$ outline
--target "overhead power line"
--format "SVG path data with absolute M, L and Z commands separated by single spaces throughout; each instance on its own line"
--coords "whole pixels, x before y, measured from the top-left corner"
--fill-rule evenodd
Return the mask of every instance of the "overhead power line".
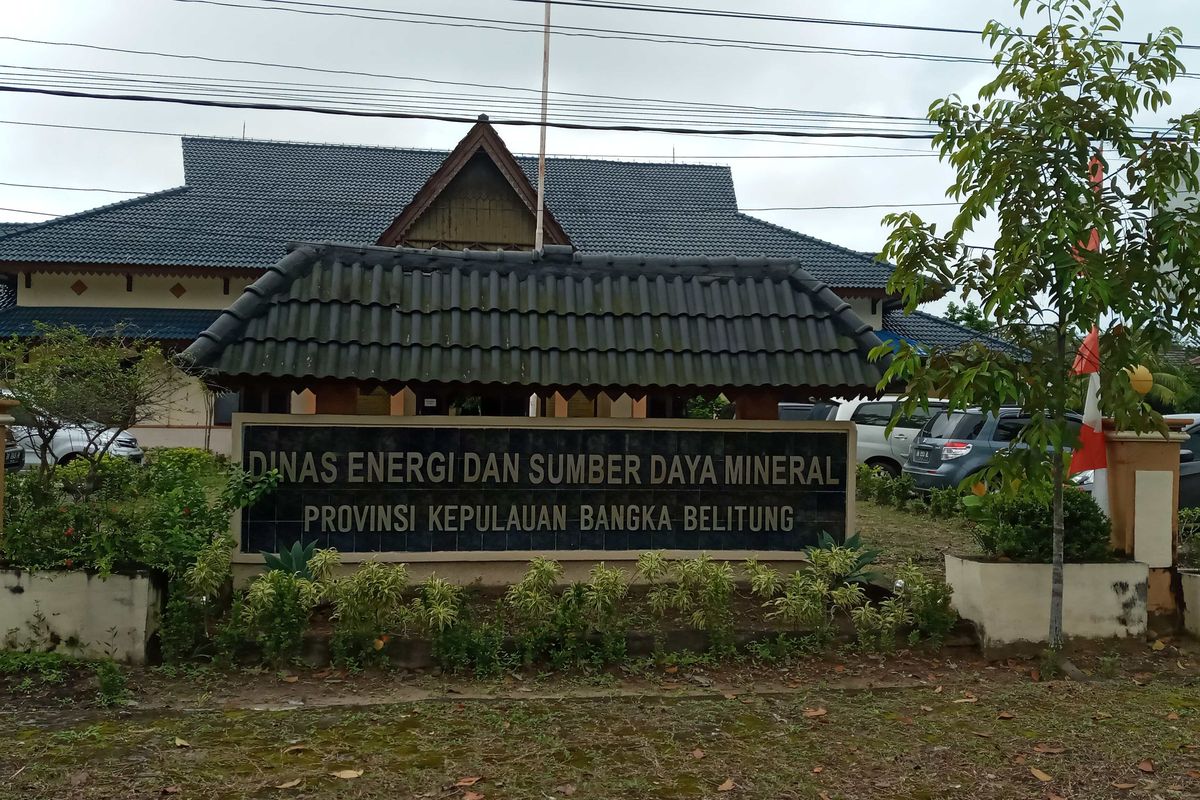
M 963 34 L 982 37 L 983 30 L 940 26 L 932 26 L 873 21 L 798 16 L 717 9 L 698 9 L 630 2 L 608 2 L 604 0 L 548 0 L 551 4 L 561 6 L 572 6 L 597 9 L 744 20 L 795 23 L 814 25 L 953 34 Z M 531 3 L 543 3 L 547 0 L 510 0 L 510 2 Z M 1115 40 L 1122 44 L 1135 45 L 1144 43 L 1131 40 Z M 1200 49 L 1200 45 L 1180 45 L 1180 49 Z M 289 0 L 261 0 L 265 2 L 289 2 Z
M 655 154 L 603 154 L 581 153 L 549 153 L 550 158 L 625 160 L 650 159 L 659 161 L 668 160 L 686 162 L 694 159 L 703 160 L 771 160 L 844 159 L 937 158 L 937 153 L 865 153 L 843 154 L 838 153 L 806 154 L 681 154 L 677 155 Z M 229 134 L 204 134 L 93 126 L 0 119 L 0 124 L 44 128 L 180 138 L 238 138 Z M 371 144 L 335 143 L 289 142 L 293 144 L 350 147 L 364 147 L 394 149 L 409 149 Z M 515 152 L 517 156 L 534 154 Z M 140 194 L 144 192 L 128 191 L 132 194 Z
M 301 112 L 337 116 L 396 119 L 416 119 L 473 125 L 479 118 L 452 114 L 435 114 L 414 112 L 369 110 L 282 103 L 244 102 L 161 95 L 121 94 L 7 85 L 0 85 L 0 92 L 43 95 L 79 99 L 165 103 L 191 106 L 256 110 Z M 746 128 L 706 128 L 625 124 L 599 124 L 563 121 L 550 121 L 548 127 L 560 129 L 623 132 L 649 132 L 688 135 L 718 134 L 726 136 L 770 135 L 791 138 L 869 138 L 915 140 L 932 140 L 934 133 L 879 131 L 836 131 Z M 540 121 L 533 119 L 497 119 L 491 121 L 494 126 L 539 127 Z
M 556 36 L 608 40 L 620 40 L 779 52 L 807 53 L 856 57 L 906 59 L 954 63 L 992 63 L 990 58 L 944 54 L 841 47 L 681 34 L 574 26 L 555 24 L 550 32 Z M 458 28 L 469 28 L 524 33 L 542 33 L 542 27 L 536 23 L 512 20 L 387 9 L 325 3 L 306 3 L 290 0 L 274 0 L 278 5 L 256 5 L 219 0 L 174 0 L 180 2 L 229 8 L 328 17 L 334 17 Z

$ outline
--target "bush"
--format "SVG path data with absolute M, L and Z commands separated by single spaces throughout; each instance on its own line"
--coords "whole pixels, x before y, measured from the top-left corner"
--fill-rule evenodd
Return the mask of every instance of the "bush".
M 859 464 L 856 468 L 856 500 L 874 500 L 881 478 L 887 478 L 878 469 L 866 464 Z
M 100 458 L 93 473 L 83 461 L 63 466 L 49 479 L 30 470 L 9 476 L 4 531 L 0 541 L 0 560 L 29 569 L 94 569 L 105 575 L 115 570 L 155 569 L 177 578 L 193 563 L 198 552 L 219 537 L 227 534 L 230 516 L 237 509 L 252 503 L 276 484 L 274 474 L 257 480 L 239 469 L 222 466 L 206 450 L 158 450 L 143 468 L 118 458 Z
M 949 517 L 963 513 L 963 508 L 961 502 L 962 492 L 956 488 L 948 487 L 949 488 L 932 489 L 929 494 L 929 509 L 931 514 L 940 518 Z
M 308 629 L 310 614 L 320 595 L 320 588 L 310 580 L 293 573 L 271 570 L 258 576 L 247 588 L 242 611 L 246 632 L 261 647 L 263 661 L 273 666 L 279 666 L 290 662 L 300 654 L 304 635 Z
M 1038 499 L 1030 494 L 991 494 L 984 497 L 974 507 L 971 515 L 976 524 L 971 532 L 985 554 L 1020 561 L 1047 563 L 1052 560 L 1052 511 L 1050 503 Z M 1106 561 L 1112 557 L 1110 542 L 1111 523 L 1090 495 L 1077 489 L 1067 488 L 1064 492 L 1064 560 L 1070 562 Z
M 1180 565 L 1190 568 L 1200 567 L 1200 508 L 1180 509 L 1178 514 L 1179 536 L 1180 542 L 1179 555 Z
M 382 650 L 393 634 L 405 632 L 412 623 L 411 611 L 404 606 L 404 594 L 408 584 L 407 568 L 402 564 L 386 565 L 369 560 L 354 572 L 332 584 L 328 591 L 334 606 L 334 630 L 330 648 L 335 662 L 350 666 L 363 666 L 372 662 L 383 663 Z
M 711 646 L 716 650 L 727 650 L 732 647 L 734 578 L 732 569 L 728 562 L 716 562 L 705 553 L 692 560 L 668 561 L 660 550 L 641 554 L 637 563 L 638 576 L 652 585 L 646 597 L 651 611 L 661 619 L 673 612 L 694 629 L 709 631 Z
M 913 630 L 910 636 L 910 643 L 915 644 L 923 637 L 939 647 L 957 622 L 957 615 L 951 607 L 952 588 L 942 582 L 931 580 L 922 573 L 910 558 L 897 572 L 897 596 L 910 611 Z

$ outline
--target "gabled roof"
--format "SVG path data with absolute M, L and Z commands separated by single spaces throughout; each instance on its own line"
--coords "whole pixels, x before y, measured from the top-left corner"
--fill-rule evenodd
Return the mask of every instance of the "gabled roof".
M 298 381 L 341 379 L 387 383 L 492 384 L 539 388 L 771 387 L 831 395 L 873 393 L 885 366 L 868 361 L 868 352 L 881 341 L 841 298 L 796 262 L 778 259 L 609 257 L 572 253 L 570 248 L 549 246 L 545 253 L 418 250 L 326 244 L 300 245 L 247 289 L 184 353 L 193 371 L 215 373 L 222 378 L 268 377 Z
M 381 235 L 376 243 L 387 246 L 395 246 L 402 243 L 403 235 L 437 199 L 450 183 L 477 154 L 483 154 L 488 158 L 526 206 L 532 216 L 537 214 L 537 192 L 507 147 L 487 120 L 486 115 L 482 115 L 479 120 L 442 163 L 412 200 Z M 567 245 L 572 243 L 549 211 L 544 209 L 545 241 L 550 244 Z
M 898 338 L 920 346 L 927 351 L 958 348 L 969 342 L 979 342 L 991 349 L 1015 354 L 1021 352 L 1020 348 L 1000 339 L 921 311 L 906 314 L 902 308 L 884 312 L 880 337 L 884 339 Z
M 186 186 L 32 226 L 0 240 L 0 262 L 43 262 L 264 268 L 278 261 L 288 240 L 376 241 L 447 159 L 445 151 L 222 139 L 184 138 L 183 146 Z M 792 259 L 818 278 L 840 289 L 883 289 L 892 267 L 854 251 L 738 213 L 731 171 L 727 166 L 631 162 L 593 159 L 548 158 L 546 184 L 547 206 L 577 249 L 588 253 L 641 254 L 650 256 L 769 257 Z M 517 156 L 514 160 L 530 183 L 536 180 L 536 157 Z

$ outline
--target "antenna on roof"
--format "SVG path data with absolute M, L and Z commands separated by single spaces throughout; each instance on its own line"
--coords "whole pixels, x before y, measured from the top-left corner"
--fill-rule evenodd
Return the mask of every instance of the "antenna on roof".
M 244 140 L 246 137 L 246 123 L 247 122 L 243 121 L 242 130 L 242 139 Z
M 549 62 L 550 40 L 551 1 L 547 0 L 545 4 L 542 83 L 541 98 L 541 118 L 538 169 L 536 224 L 534 250 L 542 253 L 544 244 L 545 169 L 548 105 Z

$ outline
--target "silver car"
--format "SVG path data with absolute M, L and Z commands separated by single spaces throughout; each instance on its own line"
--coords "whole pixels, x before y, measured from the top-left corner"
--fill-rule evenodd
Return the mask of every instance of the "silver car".
M 90 430 L 81 426 L 65 425 L 57 430 L 49 443 L 48 454 L 51 463 L 66 464 L 82 455 L 103 449 L 105 445 L 111 443 L 106 453 L 114 457 L 126 458 L 139 464 L 143 459 L 144 454 L 136 438 L 131 434 L 115 428 L 100 429 L 99 426 Z M 16 420 L 12 427 L 13 436 L 25 451 L 24 465 L 29 468 L 41 464 L 43 441 L 27 412 L 20 406 L 10 412 Z

